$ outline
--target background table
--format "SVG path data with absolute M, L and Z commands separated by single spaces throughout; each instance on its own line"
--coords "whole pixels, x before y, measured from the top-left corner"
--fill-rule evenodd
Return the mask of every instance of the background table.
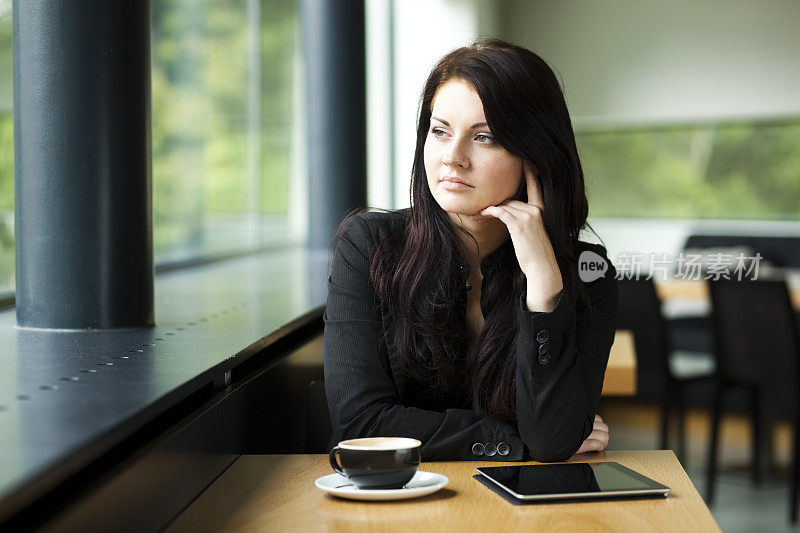
M 707 281 L 699 280 L 693 280 L 671 279 L 667 280 L 656 281 L 656 291 L 660 299 L 663 301 L 680 298 L 706 301 L 710 298 Z M 800 287 L 794 279 L 787 281 L 787 286 L 789 290 L 790 299 L 795 310 L 800 310 Z
M 418 533 L 426 531 L 560 531 L 720 531 L 719 527 L 671 450 L 590 453 L 572 457 L 571 462 L 616 461 L 672 488 L 669 497 L 664 499 L 521 505 L 513 505 L 472 478 L 476 467 L 530 464 L 536 463 L 475 461 L 423 462 L 421 469 L 446 475 L 451 480 L 446 487 L 433 494 L 416 499 L 386 502 L 364 502 L 341 499 L 325 494 L 314 486 L 315 479 L 332 472 L 326 455 L 243 455 L 204 492 L 167 528 L 167 532 L 200 531 L 399 531 Z
M 633 332 L 629 330 L 617 330 L 613 344 L 610 351 L 609 358 L 601 394 L 605 396 L 631 396 L 636 394 L 636 356 Z

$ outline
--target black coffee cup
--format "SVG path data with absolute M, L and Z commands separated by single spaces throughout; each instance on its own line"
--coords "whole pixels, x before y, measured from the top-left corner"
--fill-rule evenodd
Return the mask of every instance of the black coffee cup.
M 397 437 L 371 437 L 341 441 L 329 454 L 330 464 L 336 472 L 346 477 L 359 489 L 393 489 L 402 487 L 411 480 L 417 471 L 421 458 L 420 452 L 421 442 L 416 439 Z M 337 453 L 340 459 L 337 463 Z

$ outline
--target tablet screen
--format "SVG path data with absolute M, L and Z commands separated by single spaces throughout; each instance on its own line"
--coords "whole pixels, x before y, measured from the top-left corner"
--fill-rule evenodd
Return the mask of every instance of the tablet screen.
M 667 493 L 669 488 L 614 462 L 602 463 L 575 463 L 544 465 L 528 465 L 497 467 L 482 467 L 476 469 L 482 474 L 520 498 L 549 497 L 582 497 L 603 496 L 615 494 Z

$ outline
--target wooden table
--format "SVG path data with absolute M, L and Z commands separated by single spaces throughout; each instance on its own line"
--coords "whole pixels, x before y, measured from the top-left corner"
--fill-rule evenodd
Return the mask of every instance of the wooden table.
M 672 299 L 678 299 L 706 301 L 710 298 L 707 282 L 702 280 L 692 280 L 671 279 L 667 280 L 655 280 L 656 293 L 663 302 Z M 793 282 L 787 282 L 788 287 L 792 304 L 795 310 L 800 310 L 800 287 Z
M 572 457 L 571 462 L 616 461 L 672 488 L 667 499 L 520 505 L 513 505 L 472 478 L 475 467 L 529 464 L 537 463 L 473 461 L 441 462 L 423 462 L 421 469 L 446 475 L 450 481 L 446 487 L 430 495 L 411 500 L 387 502 L 366 502 L 346 500 L 325 494 L 314 486 L 314 480 L 332 472 L 326 455 L 243 455 L 167 527 L 167 532 L 224 531 L 399 531 L 417 533 L 432 531 L 629 531 L 638 533 L 644 531 L 721 531 L 712 515 L 671 450 L 653 451 L 598 452 Z
M 617 330 L 610 353 L 601 394 L 605 396 L 630 396 L 636 394 L 636 357 L 633 332 L 629 330 Z

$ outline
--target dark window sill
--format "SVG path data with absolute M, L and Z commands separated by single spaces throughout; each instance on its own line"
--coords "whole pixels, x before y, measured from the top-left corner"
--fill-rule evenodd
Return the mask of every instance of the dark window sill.
M 155 279 L 155 298 L 156 327 L 131 330 L 65 332 L 16 329 L 13 309 L 0 312 L 0 473 L 0 523 L 152 421 L 203 388 L 225 386 L 227 372 L 244 374 L 268 360 L 271 347 L 298 329 L 320 320 L 326 295 L 328 251 L 311 252 L 301 247 L 244 256 L 178 270 L 163 271 Z

